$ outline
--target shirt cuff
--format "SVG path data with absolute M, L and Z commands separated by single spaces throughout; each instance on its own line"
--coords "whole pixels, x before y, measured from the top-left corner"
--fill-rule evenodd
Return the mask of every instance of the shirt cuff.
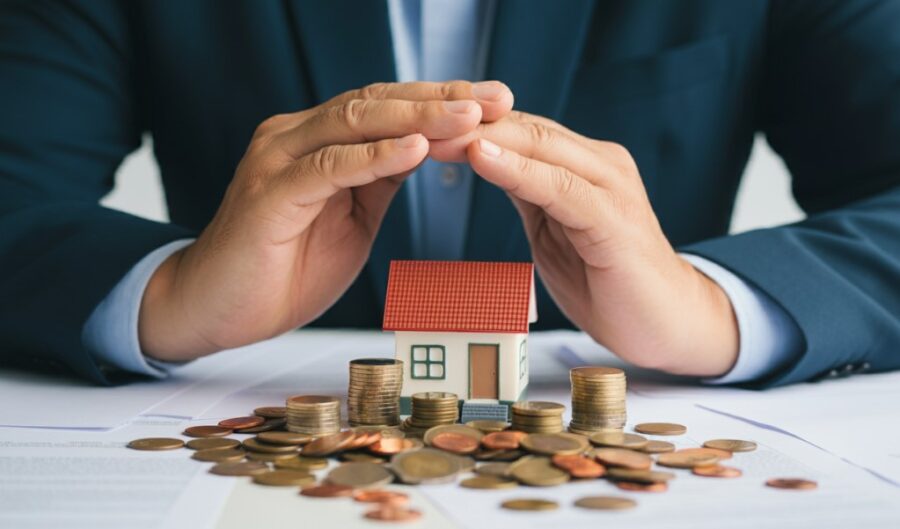
M 183 364 L 163 362 L 146 357 L 141 351 L 138 334 L 138 320 L 140 307 L 144 292 L 150 279 L 159 266 L 171 255 L 192 243 L 194 239 L 180 239 L 161 246 L 147 255 L 128 272 L 93 311 L 82 331 L 82 341 L 86 348 L 93 356 L 96 361 L 130 372 L 161 378 L 166 376 L 169 370 Z
M 681 253 L 679 255 L 693 265 L 696 269 L 716 282 L 725 292 L 729 298 L 737 319 L 740 337 L 738 360 L 729 372 L 720 377 L 703 380 L 709 384 L 727 384 L 753 381 L 771 375 L 786 366 L 801 353 L 802 336 L 800 330 L 785 310 L 763 291 L 749 284 L 728 270 L 716 263 L 699 256 Z

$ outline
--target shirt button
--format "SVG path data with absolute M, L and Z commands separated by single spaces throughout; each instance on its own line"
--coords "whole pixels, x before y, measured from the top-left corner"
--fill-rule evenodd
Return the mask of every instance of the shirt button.
M 460 169 L 454 165 L 448 165 L 443 166 L 440 173 L 440 179 L 443 187 L 448 188 L 456 187 L 459 183 L 460 177 Z

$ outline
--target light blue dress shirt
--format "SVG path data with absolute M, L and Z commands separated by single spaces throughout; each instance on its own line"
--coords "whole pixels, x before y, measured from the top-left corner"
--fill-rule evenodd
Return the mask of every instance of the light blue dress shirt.
M 457 79 L 479 80 L 483 77 L 490 29 L 494 14 L 494 0 L 387 0 L 398 80 L 402 82 L 418 80 L 441 81 Z M 791 359 L 801 346 L 800 332 L 787 313 L 767 295 L 715 263 L 698 256 L 682 255 L 697 269 L 718 283 L 728 296 L 735 311 L 740 333 L 740 348 L 737 362 L 727 375 L 706 382 L 718 384 L 750 381 L 774 372 Z M 414 256 L 421 259 L 453 260 L 462 259 L 474 176 L 468 164 L 444 164 L 428 159 L 404 186 L 409 194 Z M 138 313 L 144 290 L 155 270 L 168 256 L 192 241 L 187 239 L 167 244 L 148 254 L 121 280 L 93 312 L 83 330 L 83 341 L 98 361 L 132 372 L 161 377 L 174 365 L 148 359 L 141 352 L 138 337 Z

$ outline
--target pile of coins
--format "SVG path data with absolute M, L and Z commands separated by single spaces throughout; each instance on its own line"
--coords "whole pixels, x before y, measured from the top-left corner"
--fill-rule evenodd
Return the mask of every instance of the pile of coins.
M 565 409 L 563 405 L 557 403 L 540 401 L 520 401 L 511 405 L 512 429 L 528 433 L 556 433 L 564 431 L 564 427 L 562 415 Z
M 626 422 L 626 378 L 622 369 L 603 367 L 579 367 L 570 370 L 572 409 L 572 419 L 569 426 L 570 431 L 587 435 L 595 432 L 614 431 L 622 431 Z
M 347 402 L 348 421 L 351 426 L 368 425 L 391 426 L 400 425 L 400 415 L 399 400 L 402 386 L 403 370 L 403 362 L 395 359 L 377 358 L 352 360 L 349 365 L 349 382 Z
M 321 436 L 341 431 L 341 412 L 340 399 L 328 396 L 308 395 L 289 397 L 286 402 L 287 431 L 306 434 L 313 436 Z
M 454 393 L 442 392 L 424 392 L 412 394 L 411 399 L 411 415 L 403 423 L 403 429 L 408 435 L 421 436 L 428 429 L 437 426 L 456 423 L 459 418 L 458 396 Z

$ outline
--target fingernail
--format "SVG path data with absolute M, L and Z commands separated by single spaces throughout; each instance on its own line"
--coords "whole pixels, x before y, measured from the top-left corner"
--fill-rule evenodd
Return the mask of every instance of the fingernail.
M 412 148 L 417 146 L 420 142 L 422 138 L 422 134 L 414 133 L 401 138 L 397 138 L 395 141 L 397 146 L 401 148 Z
M 481 152 L 485 155 L 489 157 L 495 158 L 499 157 L 502 151 L 499 146 L 487 140 L 483 139 L 479 139 L 479 147 Z
M 486 101 L 495 101 L 499 100 L 505 90 L 505 86 L 503 84 L 496 81 L 486 81 L 474 84 L 473 87 L 472 92 L 475 98 Z
M 473 101 L 465 100 L 458 100 L 456 101 L 445 101 L 444 106 L 447 111 L 453 113 L 465 114 L 470 112 L 473 108 L 475 104 Z

